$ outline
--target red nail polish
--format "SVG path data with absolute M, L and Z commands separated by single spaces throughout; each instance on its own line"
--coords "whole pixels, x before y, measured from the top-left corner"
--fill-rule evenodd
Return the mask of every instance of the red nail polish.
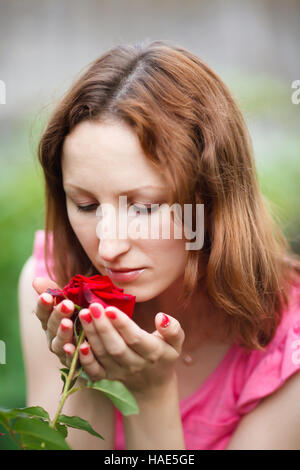
M 61 312 L 64 313 L 70 313 L 71 311 L 71 309 L 64 303 L 62 303 L 61 306 Z
M 168 316 L 163 313 L 162 312 L 163 317 L 164 317 L 162 321 L 160 326 L 165 328 L 166 327 L 170 324 L 170 320 L 169 320 Z
M 93 306 L 89 306 L 89 310 L 91 311 L 93 317 L 97 319 L 100 318 L 100 317 L 102 313 L 100 309 L 101 308 L 96 305 L 91 305 Z
M 89 312 L 85 312 L 87 313 L 82 313 L 80 316 L 80 318 L 84 320 L 85 322 L 90 323 L 92 322 L 92 317 Z
M 40 295 L 42 296 L 40 297 L 43 304 L 49 306 L 51 302 L 52 297 L 50 300 L 50 294 L 45 294 L 47 295 L 42 294 L 44 295 Z
M 60 325 L 62 331 L 66 331 L 69 330 L 69 326 L 64 324 L 65 323 L 61 322 Z
M 89 352 L 89 345 L 81 345 L 80 347 L 80 351 L 81 351 L 83 355 L 87 355 Z
M 70 345 L 66 344 L 63 346 L 63 348 L 64 352 L 68 354 L 68 355 L 72 355 L 73 349 L 72 351 L 72 347 L 70 350 Z
M 111 311 L 107 311 L 105 312 L 107 317 L 111 319 L 115 319 L 117 318 L 117 314 L 115 312 Z

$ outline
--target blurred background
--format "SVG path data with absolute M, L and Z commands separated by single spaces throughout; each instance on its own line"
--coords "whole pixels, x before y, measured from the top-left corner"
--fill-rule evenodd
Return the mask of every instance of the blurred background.
M 300 0 L 243 0 L 204 0 L 84 0 L 0 0 L 0 79 L 6 88 L 6 102 L 0 97 L 0 280 L 0 339 L 6 344 L 6 364 L 0 364 L 0 408 L 25 407 L 25 378 L 19 329 L 17 289 L 20 271 L 32 252 L 35 231 L 44 227 L 44 208 L 43 181 L 36 154 L 37 143 L 50 112 L 57 101 L 87 64 L 119 43 L 134 43 L 146 40 L 169 40 L 192 51 L 212 67 L 228 86 L 242 109 L 252 137 L 258 174 L 263 192 L 270 201 L 295 252 L 300 252 L 300 213 L 298 206 L 300 171 L 300 105 L 292 104 L 292 82 L 300 79 L 299 49 L 300 41 Z M 0 437 L 0 449 L 14 448 L 6 437 Z

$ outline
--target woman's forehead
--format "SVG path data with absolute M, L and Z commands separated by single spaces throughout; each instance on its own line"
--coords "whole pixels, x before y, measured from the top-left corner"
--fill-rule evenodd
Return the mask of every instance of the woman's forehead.
M 72 133 L 67 136 L 64 143 L 62 155 L 62 169 L 64 181 L 64 187 L 71 191 L 83 187 L 86 181 L 88 188 L 94 181 L 94 184 L 101 183 L 106 186 L 116 187 L 117 193 L 127 193 L 141 190 L 145 192 L 166 191 L 166 183 L 161 173 L 144 154 L 134 133 L 126 126 L 115 124 L 84 122 L 77 126 Z

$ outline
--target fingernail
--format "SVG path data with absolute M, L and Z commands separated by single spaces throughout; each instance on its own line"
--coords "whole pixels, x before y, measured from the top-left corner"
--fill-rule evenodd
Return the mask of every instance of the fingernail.
M 170 320 L 169 320 L 168 316 L 163 313 L 162 312 L 163 318 L 163 319 L 160 325 L 160 326 L 164 328 L 168 326 L 170 324 Z
M 93 317 L 97 319 L 100 318 L 100 317 L 102 313 L 100 307 L 96 305 L 92 305 L 88 307 L 91 312 Z
M 50 294 L 46 293 L 45 293 L 40 296 L 40 297 L 43 304 L 48 306 L 51 302 L 52 300 L 52 296 Z
M 85 312 L 80 314 L 80 318 L 84 320 L 85 322 L 90 323 L 92 322 L 92 318 L 89 312 Z
M 67 345 L 64 345 L 63 348 L 65 352 L 69 355 L 73 354 L 72 353 L 72 352 Z
M 87 355 L 89 352 L 89 345 L 81 345 L 79 349 L 80 349 L 80 350 L 83 355 Z
M 115 312 L 111 311 L 105 311 L 107 317 L 111 319 L 115 319 L 117 318 L 117 314 Z
M 62 313 L 70 313 L 73 307 L 72 303 L 69 301 L 65 301 L 61 304 L 61 308 L 60 309 Z
M 69 330 L 69 326 L 67 323 L 66 325 L 63 319 L 60 324 L 61 329 L 62 331 L 66 331 Z

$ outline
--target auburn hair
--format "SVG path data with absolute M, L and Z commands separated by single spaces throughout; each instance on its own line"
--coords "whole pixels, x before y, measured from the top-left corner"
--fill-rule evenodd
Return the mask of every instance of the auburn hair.
M 276 220 L 270 205 L 261 192 L 258 183 L 250 137 L 242 115 L 229 90 L 216 73 L 194 54 L 165 40 L 134 45 L 121 45 L 112 49 L 90 64 L 56 106 L 39 143 L 38 156 L 45 178 L 45 236 L 45 257 L 48 274 L 63 287 L 74 274 L 94 275 L 98 273 L 83 249 L 69 223 L 62 180 L 61 159 L 64 139 L 78 123 L 88 120 L 100 122 L 108 118 L 117 119 L 129 125 L 135 132 L 145 154 L 165 177 L 173 195 L 173 203 L 203 203 L 205 210 L 205 240 L 202 250 L 189 250 L 180 300 L 186 309 L 200 282 L 199 263 L 205 261 L 205 286 L 210 300 L 225 316 L 228 336 L 232 336 L 247 349 L 263 349 L 272 339 L 281 320 L 284 308 L 288 306 L 290 281 L 298 279 L 300 272 L 300 260 L 292 251 Z M 53 243 L 53 276 L 49 269 L 50 251 L 50 233 Z

